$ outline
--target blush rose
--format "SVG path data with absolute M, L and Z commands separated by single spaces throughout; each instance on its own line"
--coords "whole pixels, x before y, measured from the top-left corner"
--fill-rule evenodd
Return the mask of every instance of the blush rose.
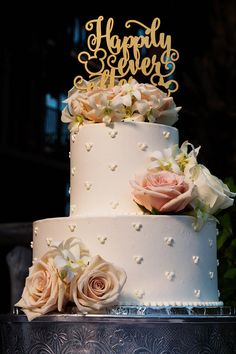
M 66 285 L 60 278 L 56 269 L 53 264 L 53 258 L 45 258 L 40 260 L 33 265 L 29 270 L 29 275 L 26 279 L 25 284 L 21 298 L 15 306 L 21 307 L 23 311 L 26 315 L 29 321 L 30 321 L 39 316 L 47 313 L 56 309 L 60 312 L 65 304 L 68 300 Z
M 162 171 L 154 173 L 149 172 L 143 175 L 136 176 L 135 180 L 130 181 L 131 186 L 134 199 L 138 204 L 143 206 L 151 212 L 155 209 L 160 212 L 177 212 L 183 210 L 192 201 L 196 194 L 196 190 L 194 184 L 186 182 L 184 176 L 168 171 Z
M 70 288 L 71 299 L 76 305 L 79 311 L 83 313 L 100 310 L 105 307 L 112 304 L 118 298 L 126 280 L 126 274 L 123 269 L 116 267 L 111 263 L 107 262 L 97 255 L 92 260 L 90 264 L 85 269 L 78 272 L 77 276 L 72 280 Z

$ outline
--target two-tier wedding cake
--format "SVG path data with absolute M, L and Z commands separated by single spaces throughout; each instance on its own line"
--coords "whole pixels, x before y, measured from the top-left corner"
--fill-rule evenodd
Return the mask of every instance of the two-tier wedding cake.
M 68 304 L 73 304 L 80 314 L 103 312 L 115 305 L 164 307 L 169 306 L 220 306 L 217 279 L 217 232 L 215 215 L 217 211 L 232 206 L 234 195 L 224 183 L 197 161 L 199 149 L 186 141 L 179 145 L 178 130 L 172 126 L 177 121 L 180 107 L 176 107 L 172 97 L 152 84 L 139 83 L 132 78 L 126 83 L 103 85 L 101 79 L 81 82 L 71 90 L 62 113 L 62 122 L 69 123 L 70 137 L 70 216 L 35 221 L 33 235 L 33 263 L 20 300 L 17 304 L 26 314 L 30 320 L 51 311 L 65 312 Z

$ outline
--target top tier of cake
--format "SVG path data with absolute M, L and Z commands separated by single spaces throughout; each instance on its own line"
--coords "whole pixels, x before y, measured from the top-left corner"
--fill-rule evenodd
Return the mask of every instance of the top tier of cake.
M 125 122 L 116 122 L 106 126 L 104 123 L 82 125 L 76 134 L 72 133 L 70 142 L 71 150 L 70 154 L 71 158 L 70 167 L 71 165 L 70 211 L 70 215 L 90 216 L 107 215 L 126 215 L 140 213 L 140 209 L 133 200 L 130 185 L 130 181 L 135 175 L 146 170 L 150 159 L 150 154 L 156 150 L 162 150 L 178 143 L 178 130 L 173 127 L 160 124 L 141 122 L 123 121 Z

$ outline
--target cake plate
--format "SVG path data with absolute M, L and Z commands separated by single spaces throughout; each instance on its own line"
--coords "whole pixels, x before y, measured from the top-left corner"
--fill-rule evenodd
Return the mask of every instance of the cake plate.
M 115 307 L 103 314 L 97 315 L 80 315 L 71 311 L 67 314 L 49 314 L 35 319 L 29 323 L 25 315 L 16 312 L 9 315 L 0 315 L 1 339 L 1 353 L 8 354 L 75 354 L 142 354 L 146 353 L 177 354 L 231 354 L 236 353 L 236 313 L 235 308 L 225 306 L 214 308 L 201 307 L 197 308 L 175 307 L 127 307 Z

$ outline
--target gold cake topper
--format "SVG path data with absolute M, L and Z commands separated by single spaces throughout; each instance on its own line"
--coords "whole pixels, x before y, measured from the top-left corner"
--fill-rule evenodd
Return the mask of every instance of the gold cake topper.
M 142 35 L 130 35 L 121 37 L 117 34 L 112 33 L 114 25 L 114 18 L 109 18 L 106 23 L 105 30 L 103 32 L 103 16 L 99 16 L 98 18 L 88 21 L 85 27 L 87 31 L 94 32 L 89 35 L 87 41 L 87 45 L 88 51 L 79 52 L 78 58 L 79 62 L 84 64 L 85 69 L 89 75 L 89 79 L 100 78 L 99 83 L 94 80 L 91 84 L 90 90 L 97 85 L 102 88 L 114 86 L 118 82 L 121 84 L 128 82 L 137 74 L 142 74 L 150 78 L 150 82 L 154 85 L 163 87 L 169 94 L 178 90 L 178 82 L 172 78 L 175 70 L 175 63 L 179 57 L 179 52 L 171 47 L 171 36 L 162 32 L 158 34 L 161 22 L 159 18 L 154 18 L 150 27 L 136 20 L 127 20 L 124 26 L 129 29 L 137 24 L 142 31 Z M 74 82 L 75 87 L 81 87 L 84 78 L 80 75 L 75 77 Z M 148 50 L 152 50 L 152 55 L 146 56 Z M 145 51 L 143 55 L 143 48 Z

